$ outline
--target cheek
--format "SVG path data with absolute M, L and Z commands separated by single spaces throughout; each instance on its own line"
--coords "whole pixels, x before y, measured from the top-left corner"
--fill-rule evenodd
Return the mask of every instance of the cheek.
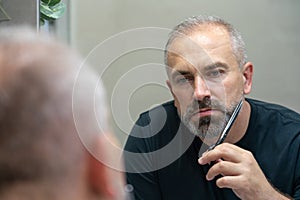
M 224 92 L 226 96 L 226 101 L 230 103 L 230 102 L 235 101 L 240 98 L 243 93 L 243 82 L 242 78 L 238 77 L 233 78 L 235 79 L 230 79 L 233 81 L 230 81 L 224 82 Z
M 212 99 L 215 99 L 223 102 L 226 98 L 227 94 L 227 87 L 228 87 L 226 82 L 222 81 L 223 82 L 211 82 L 207 84 L 208 89 L 210 92 L 210 96 L 211 94 Z
M 212 98 L 217 98 L 215 99 L 221 100 L 223 101 L 226 97 L 227 96 L 226 93 L 227 93 L 226 90 L 226 86 L 223 84 L 217 84 L 219 85 L 212 86 L 209 88 Z
M 187 106 L 191 104 L 193 100 L 192 96 L 193 95 L 189 93 L 191 92 L 185 91 L 173 91 L 174 101 L 175 99 L 175 105 L 179 111 L 181 110 L 185 111 Z

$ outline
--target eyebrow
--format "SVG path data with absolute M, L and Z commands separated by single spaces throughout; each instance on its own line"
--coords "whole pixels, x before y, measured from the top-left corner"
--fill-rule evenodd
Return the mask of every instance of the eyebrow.
M 226 63 L 220 62 L 215 62 L 217 63 L 212 63 L 203 67 L 203 70 L 206 71 L 212 70 L 217 68 L 221 68 L 228 69 L 229 67 Z M 189 71 L 185 70 L 180 70 L 172 69 L 171 72 L 171 77 L 174 78 L 176 77 L 174 76 L 180 75 L 184 76 L 188 75 L 192 75 L 193 73 Z
M 215 62 L 217 63 L 213 63 L 204 67 L 203 69 L 206 70 L 210 70 L 218 68 L 222 68 L 227 69 L 230 67 L 225 63 L 221 62 Z
M 193 74 L 189 71 L 185 70 L 174 70 L 174 68 L 171 72 L 171 78 L 173 79 L 177 76 L 179 75 L 184 76 Z

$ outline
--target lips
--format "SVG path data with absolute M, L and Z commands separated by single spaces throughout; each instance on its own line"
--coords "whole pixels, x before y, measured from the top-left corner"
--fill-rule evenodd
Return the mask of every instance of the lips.
M 199 117 L 204 117 L 211 116 L 213 111 L 213 109 L 211 108 L 203 108 L 199 110 L 198 110 L 192 114 L 192 116 Z

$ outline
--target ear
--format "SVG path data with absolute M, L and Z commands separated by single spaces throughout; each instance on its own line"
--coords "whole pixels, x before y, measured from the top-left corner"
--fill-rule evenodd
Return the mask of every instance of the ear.
M 170 80 L 166 80 L 166 83 L 174 99 L 174 103 L 176 108 L 179 110 L 180 110 L 180 106 L 178 100 L 175 95 L 173 91 L 172 84 L 171 86 Z
M 251 62 L 247 62 L 243 67 L 242 72 L 243 74 L 244 88 L 243 87 L 244 94 L 249 94 L 251 92 L 252 86 L 253 69 L 253 66 Z
M 112 134 L 101 134 L 95 142 L 94 151 L 97 155 L 93 156 L 94 155 L 89 154 L 88 158 L 89 168 L 89 180 L 91 187 L 94 192 L 100 196 L 104 197 L 106 199 L 118 199 L 124 197 L 124 192 L 125 178 L 123 173 L 116 169 L 123 169 L 122 159 L 120 161 L 120 156 L 121 150 L 120 152 L 119 144 Z
M 110 186 L 109 180 L 107 167 L 93 156 L 94 155 L 89 154 L 88 158 L 89 170 L 89 181 L 91 188 L 93 191 L 95 193 L 101 196 L 102 197 L 108 198 L 112 198 L 114 196 L 114 192 L 112 187 L 111 189 Z

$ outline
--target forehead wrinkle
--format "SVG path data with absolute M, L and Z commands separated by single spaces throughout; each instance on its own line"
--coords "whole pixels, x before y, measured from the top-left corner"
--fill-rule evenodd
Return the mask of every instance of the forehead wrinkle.
M 210 70 L 214 69 L 219 68 L 229 69 L 229 66 L 225 63 L 217 61 L 218 62 L 214 62 L 210 64 L 203 67 L 204 70 Z
M 170 71 L 172 75 L 176 73 L 187 74 L 192 74 L 197 73 L 195 72 L 199 70 L 193 64 L 189 62 L 185 59 L 180 56 L 176 56 L 173 61 L 174 61 L 174 65 L 170 66 Z
M 171 53 L 170 54 L 168 58 L 169 67 L 172 68 L 185 68 L 187 67 L 197 69 L 198 67 L 196 66 L 201 66 L 212 63 L 212 60 L 208 54 L 203 54 L 205 55 L 195 52 L 197 53 L 183 53 L 179 54 Z

